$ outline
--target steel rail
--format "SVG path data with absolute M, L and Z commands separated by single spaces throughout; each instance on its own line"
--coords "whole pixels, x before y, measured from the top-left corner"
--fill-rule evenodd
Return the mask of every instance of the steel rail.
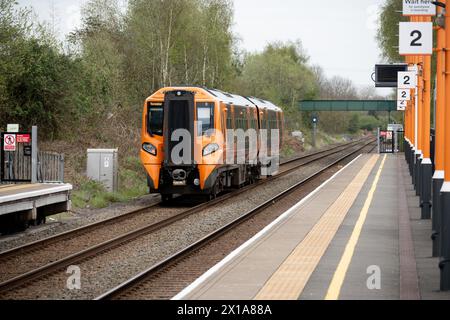
M 361 142 L 361 140 L 356 143 L 350 143 L 352 146 L 346 146 L 344 149 L 325 154 L 317 158 L 313 158 L 277 175 L 240 189 L 235 192 L 230 193 L 213 200 L 188 209 L 167 219 L 137 229 L 90 247 L 82 251 L 77 252 L 66 257 L 34 269 L 0 283 L 0 293 L 16 288 L 30 281 L 41 277 L 47 275 L 75 262 L 80 261 L 116 247 L 145 235 L 155 232 L 183 219 L 200 211 L 214 206 L 218 203 L 241 194 L 244 191 L 250 190 L 260 185 L 279 178 L 287 174 L 319 159 L 323 159 L 329 156 L 349 149 Z M 363 148 L 374 141 L 372 140 L 363 146 Z M 294 161 L 302 160 L 300 158 Z M 136 211 L 143 211 L 141 209 Z
M 141 208 L 116 216 L 102 220 L 83 226 L 73 229 L 42 239 L 27 243 L 23 245 L 0 252 L 0 261 L 6 259 L 10 256 L 19 253 L 27 252 L 36 250 L 48 245 L 82 235 L 98 228 L 113 223 L 117 223 L 132 216 L 148 211 L 148 210 L 161 205 L 162 201 L 160 201 L 151 205 Z M 321 154 L 347 146 L 356 143 L 353 141 L 348 143 L 339 145 L 334 147 L 309 154 L 288 160 L 285 162 L 281 163 L 282 166 Z M 246 190 L 239 189 L 240 192 Z M 221 200 L 226 200 L 222 196 Z M 202 206 L 206 204 L 202 204 L 196 207 Z M 358 140 L 355 142 L 359 142 L 362 140 Z
M 356 150 L 351 152 L 336 160 L 297 183 L 256 207 L 245 213 L 236 219 L 199 240 L 140 273 L 107 292 L 95 298 L 95 300 L 101 300 L 112 299 L 122 294 L 131 288 L 155 274 L 159 272 L 164 268 L 169 266 L 185 258 L 197 250 L 226 233 L 263 210 L 275 204 L 276 202 L 290 194 L 295 190 L 304 185 L 325 171 L 362 150 L 375 141 L 371 141 Z

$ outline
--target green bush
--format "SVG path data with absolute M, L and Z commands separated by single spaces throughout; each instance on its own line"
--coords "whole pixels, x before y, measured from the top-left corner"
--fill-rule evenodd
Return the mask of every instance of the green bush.
M 362 116 L 359 121 L 360 125 L 359 124 L 360 129 L 369 131 L 373 131 L 374 130 L 378 127 L 382 126 L 382 121 L 379 120 L 372 116 Z
M 360 120 L 359 115 L 355 113 L 355 114 L 352 115 L 349 124 L 348 131 L 352 134 L 357 133 L 360 128 Z
M 137 157 L 129 157 L 124 159 L 122 166 L 119 170 L 119 184 L 118 191 L 113 193 L 107 192 L 104 186 L 100 183 L 86 178 L 82 178 L 77 183 L 77 188 L 72 194 L 72 203 L 75 208 L 85 208 L 87 207 L 102 208 L 107 206 L 111 203 L 122 202 L 126 202 L 143 195 L 147 194 L 148 190 L 145 173 Z

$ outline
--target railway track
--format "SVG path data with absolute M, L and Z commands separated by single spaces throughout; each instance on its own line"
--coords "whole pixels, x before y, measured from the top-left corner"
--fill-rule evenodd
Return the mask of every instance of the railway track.
M 162 201 L 160 201 L 153 204 L 113 217 L 67 231 L 61 233 L 50 237 L 35 241 L 13 248 L 0 252 L 0 262 L 9 257 L 15 254 L 23 254 L 37 249 L 41 250 L 42 248 L 52 244 L 67 240 L 71 238 L 80 236 L 89 232 L 98 230 L 98 228 L 110 225 L 116 225 L 124 221 L 128 222 L 135 216 L 140 216 L 148 213 L 148 211 L 162 205 Z M 294 165 L 297 162 L 311 158 L 315 158 L 320 155 L 329 152 L 338 150 L 356 143 L 358 141 L 353 141 L 348 143 L 342 144 L 316 152 L 315 152 L 291 159 L 281 163 L 281 167 L 290 166 Z
M 329 169 L 362 150 L 370 147 L 369 153 L 375 149 L 376 145 L 372 147 L 373 141 L 363 145 L 354 151 L 342 156 L 289 188 L 283 191 L 234 220 L 211 233 L 194 243 L 162 261 L 154 265 L 109 291 L 97 297 L 96 300 L 119 299 L 137 299 L 141 298 L 164 299 L 169 299 L 181 290 L 200 275 L 211 267 L 228 253 L 232 251 L 229 242 L 237 237 L 230 237 L 225 241 L 219 241 L 222 237 L 255 216 L 261 212 L 270 208 L 286 197 Z M 187 270 L 202 270 L 195 275 L 189 274 L 190 279 L 180 286 L 181 279 L 187 279 L 185 274 Z M 208 247 L 213 248 L 208 253 L 202 252 L 202 248 Z M 217 250 L 225 249 L 226 253 L 218 254 Z M 175 286 L 171 285 L 172 280 L 176 278 Z M 205 259 L 210 261 L 205 263 Z M 221 244 L 215 244 L 216 241 Z M 169 289 L 165 288 L 167 285 Z
M 227 194 L 217 199 L 195 207 L 181 210 L 173 209 L 178 212 L 171 212 L 168 217 L 160 217 L 160 219 L 140 228 L 130 227 L 131 231 L 123 232 L 119 235 L 111 239 L 111 237 L 104 242 L 92 241 L 93 245 L 88 246 L 81 250 L 65 251 L 61 253 L 61 257 L 55 259 L 53 250 L 53 254 L 43 259 L 35 259 L 38 266 L 27 271 L 17 276 L 7 279 L 0 284 L 0 293 L 4 293 L 9 290 L 22 286 L 34 279 L 37 279 L 57 271 L 73 263 L 82 261 L 88 258 L 114 248 L 148 234 L 160 230 L 197 212 L 213 207 L 224 200 L 229 199 L 247 190 L 255 188 L 260 185 L 279 178 L 286 175 L 295 170 L 308 164 L 341 152 L 350 148 L 357 146 L 362 141 L 357 141 L 325 150 L 288 161 L 282 165 L 282 169 L 279 175 L 248 186 L 235 192 Z M 149 208 L 140 209 L 124 215 L 84 227 L 53 237 L 4 252 L 0 257 L 0 261 L 3 270 L 6 266 L 3 262 L 13 259 L 20 258 L 23 262 L 23 257 L 24 253 L 42 255 L 43 248 L 48 247 L 53 248 L 54 245 L 63 241 L 72 241 L 86 235 L 88 236 L 92 233 L 97 233 L 100 228 L 106 228 L 109 232 L 113 232 L 117 225 L 124 221 L 128 221 L 131 217 L 139 217 L 139 219 L 148 214 L 148 210 L 159 205 L 154 205 Z
M 162 207 L 162 203 L 158 202 L 140 209 L 135 210 L 107 219 L 74 229 L 40 240 L 35 241 L 4 251 L 0 253 L 0 263 L 19 255 L 22 256 L 37 250 L 41 250 L 52 245 L 80 237 L 88 234 L 94 232 L 98 233 L 102 229 L 106 229 L 105 232 L 113 233 L 123 231 L 119 225 L 123 223 L 129 230 L 136 229 L 138 225 L 144 224 L 147 222 L 154 222 L 159 220 L 153 216 L 149 217 L 149 211 Z M 299 161 L 311 160 L 302 164 L 305 165 L 318 158 L 318 156 L 338 150 L 338 151 L 348 146 L 352 145 L 357 142 L 351 142 L 295 158 L 289 160 L 281 164 L 282 169 L 288 171 L 289 167 L 296 169 Z M 165 208 L 166 214 L 174 214 Z M 197 208 L 206 207 L 204 203 L 202 206 L 197 206 Z M 0 272 L 0 281 L 3 280 Z M 145 221 L 150 218 L 152 221 Z

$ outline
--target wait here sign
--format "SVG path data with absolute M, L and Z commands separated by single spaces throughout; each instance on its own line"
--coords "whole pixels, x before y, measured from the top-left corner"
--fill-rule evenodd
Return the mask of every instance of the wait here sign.
M 432 0 L 403 0 L 403 15 L 406 16 L 420 15 L 423 16 L 432 16 L 436 15 L 436 7 L 432 2 Z

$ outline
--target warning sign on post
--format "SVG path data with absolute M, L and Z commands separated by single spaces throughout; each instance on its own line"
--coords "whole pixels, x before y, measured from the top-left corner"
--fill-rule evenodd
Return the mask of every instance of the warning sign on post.
M 17 143 L 30 143 L 31 139 L 30 134 L 17 134 L 16 139 Z
M 6 151 L 16 151 L 16 135 L 14 134 L 5 134 L 4 137 L 3 150 Z

